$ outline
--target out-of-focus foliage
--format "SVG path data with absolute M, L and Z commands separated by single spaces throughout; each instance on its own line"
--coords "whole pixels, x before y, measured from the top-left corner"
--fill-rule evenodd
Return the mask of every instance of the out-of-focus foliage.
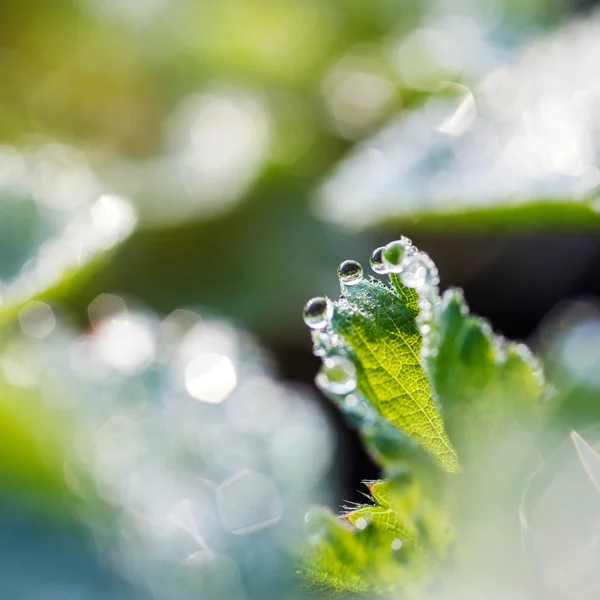
M 180 309 L 162 320 L 147 311 L 128 310 L 120 298 L 104 294 L 89 307 L 94 329 L 84 335 L 76 335 L 52 319 L 52 308 L 41 302 L 28 303 L 19 313 L 19 327 L 4 331 L 1 362 L 4 457 L 18 451 L 19 460 L 3 462 L 2 479 L 36 499 L 46 498 L 39 511 L 61 515 L 68 497 L 73 517 L 89 527 L 115 571 L 143 593 L 172 598 L 187 598 L 201 590 L 204 598 L 277 598 L 294 586 L 291 562 L 309 499 L 323 497 L 319 487 L 330 465 L 331 447 L 327 425 L 306 392 L 274 382 L 267 362 L 251 339 L 223 321 L 203 320 L 198 313 Z M 84 595 L 85 586 L 71 592 Z
M 487 59 L 484 70 L 463 74 L 462 84 L 445 83 L 419 109 L 395 119 L 375 136 L 366 140 L 344 160 L 321 190 L 319 212 L 327 218 L 349 227 L 358 228 L 393 220 L 407 223 L 417 219 L 422 225 L 442 226 L 449 223 L 478 226 L 535 228 L 563 224 L 597 227 L 599 220 L 596 198 L 600 177 L 596 162 L 598 152 L 597 132 L 600 120 L 597 109 L 599 95 L 597 54 L 600 25 L 597 16 L 575 23 L 527 44 L 513 56 L 507 53 L 488 37 L 477 39 L 478 49 Z

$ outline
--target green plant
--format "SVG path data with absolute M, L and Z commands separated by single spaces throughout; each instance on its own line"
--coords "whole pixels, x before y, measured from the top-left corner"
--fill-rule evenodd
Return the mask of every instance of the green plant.
M 523 572 L 519 567 L 520 539 L 518 513 L 525 482 L 538 463 L 537 447 L 555 405 L 542 374 L 541 366 L 524 344 L 509 342 L 492 331 L 487 321 L 471 315 L 459 289 L 450 289 L 440 296 L 437 268 L 425 253 L 418 251 L 406 237 L 373 251 L 371 266 L 377 274 L 388 274 L 389 284 L 362 276 L 362 267 L 354 261 L 343 262 L 338 272 L 343 292 L 337 302 L 318 297 L 308 302 L 303 315 L 312 332 L 315 353 L 324 360 L 316 382 L 359 429 L 367 449 L 384 469 L 385 480 L 367 483 L 370 503 L 346 508 L 341 519 L 321 507 L 308 514 L 309 541 L 304 549 L 300 572 L 311 590 L 342 594 L 377 595 L 412 598 L 461 590 L 480 595 L 486 589 L 510 591 L 524 587 Z

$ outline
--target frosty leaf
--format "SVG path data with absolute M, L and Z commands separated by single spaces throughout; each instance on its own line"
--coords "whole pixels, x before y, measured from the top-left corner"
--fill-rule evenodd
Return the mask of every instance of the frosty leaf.
M 420 354 L 422 337 L 417 326 L 414 311 L 407 307 L 398 294 L 389 288 L 375 281 L 363 281 L 347 288 L 346 297 L 336 303 L 332 326 L 350 346 L 359 364 L 359 388 L 384 417 L 395 426 L 401 429 L 435 456 L 440 466 L 449 471 L 454 472 L 459 470 L 458 458 L 446 433 L 441 415 L 432 396 L 430 386 L 421 363 Z

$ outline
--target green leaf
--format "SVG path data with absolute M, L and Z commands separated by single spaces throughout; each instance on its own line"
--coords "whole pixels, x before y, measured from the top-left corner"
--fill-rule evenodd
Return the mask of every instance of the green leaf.
M 361 545 L 352 527 L 324 509 L 314 509 L 308 516 L 308 527 L 312 534 L 308 545 L 304 548 L 299 573 L 307 583 L 308 590 L 315 594 L 324 591 L 339 595 L 349 592 L 362 594 L 369 591 L 369 582 L 364 578 L 363 572 L 368 562 L 368 556 L 367 549 Z
M 485 445 L 487 436 L 507 431 L 512 427 L 538 422 L 544 412 L 544 405 L 540 402 L 545 388 L 540 365 L 524 344 L 509 342 L 494 333 L 484 320 L 470 315 L 461 293 L 456 290 L 449 290 L 441 300 L 437 318 L 432 325 L 427 341 L 431 349 L 427 363 L 432 385 L 444 410 L 445 422 L 452 438 L 459 445 L 466 446 L 466 440 L 476 437 L 478 443 Z
M 392 424 L 402 430 L 431 453 L 441 467 L 450 472 L 458 472 L 460 468 L 457 455 L 449 439 L 420 359 L 422 337 L 417 324 L 413 301 L 407 306 L 398 293 L 376 281 L 372 280 L 362 282 L 347 288 L 345 297 L 336 302 L 332 327 L 349 344 L 358 363 L 359 377 L 359 388 L 381 414 Z M 412 295 L 406 290 L 406 298 Z
M 342 296 L 335 303 L 330 326 L 313 338 L 317 353 L 324 356 L 326 370 L 329 357 L 343 356 L 356 366 L 356 389 L 347 395 L 330 395 L 360 431 L 367 448 L 385 470 L 388 480 L 367 483 L 373 504 L 352 506 L 343 515 L 356 529 L 352 530 L 329 514 L 328 526 L 311 541 L 304 577 L 336 590 L 385 595 L 397 587 L 405 597 L 419 597 L 424 585 L 443 584 L 448 564 L 462 577 L 485 576 L 501 589 L 519 584 L 519 571 L 512 566 L 520 544 L 517 517 L 525 482 L 538 461 L 539 434 L 554 403 L 543 402 L 548 392 L 539 363 L 524 344 L 511 342 L 493 333 L 487 321 L 471 315 L 459 289 L 439 295 L 437 269 L 426 255 L 412 248 L 399 266 L 400 273 L 389 274 L 391 287 L 373 279 L 342 285 Z M 400 541 L 407 571 L 388 564 L 390 549 Z M 349 568 L 357 580 L 345 575 L 345 568 Z M 418 289 L 408 288 L 403 281 L 418 285 Z M 329 345 L 318 341 L 328 337 Z
M 331 595 L 343 595 L 348 593 L 385 595 L 401 589 L 405 598 L 419 597 L 428 580 L 428 574 L 451 540 L 451 531 L 444 512 L 425 492 L 419 481 L 410 477 L 404 477 L 390 482 L 383 481 L 366 482 L 373 504 L 357 506 L 347 510 L 343 520 L 324 509 L 315 509 L 308 516 L 310 539 L 304 550 L 299 572 L 307 583 L 308 590 L 313 593 L 327 592 Z M 431 545 L 430 540 L 435 540 L 436 546 Z

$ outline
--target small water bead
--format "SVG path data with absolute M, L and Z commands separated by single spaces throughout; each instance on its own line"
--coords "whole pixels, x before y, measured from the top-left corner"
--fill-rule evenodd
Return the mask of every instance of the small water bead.
M 322 357 L 328 355 L 335 348 L 342 348 L 344 344 L 343 338 L 334 332 L 328 325 L 327 327 L 317 330 L 312 330 L 311 335 L 313 343 L 313 353 L 315 356 Z
M 392 241 L 385 246 L 382 252 L 382 258 L 383 264 L 387 271 L 400 273 L 403 269 L 403 262 L 406 257 L 410 256 L 414 253 L 414 249 L 410 240 L 403 236 L 398 240 Z
M 339 265 L 337 273 L 340 282 L 346 285 L 353 285 L 360 282 L 363 277 L 363 269 L 360 263 L 352 260 L 346 260 Z
M 317 357 L 321 357 L 326 356 L 327 352 L 325 348 L 317 344 L 313 344 L 313 348 L 312 351 L 313 355 Z
M 391 548 L 393 551 L 397 551 L 401 549 L 403 545 L 403 541 L 399 538 L 395 538 L 391 543 Z
M 417 289 L 432 285 L 437 285 L 439 281 L 438 273 L 434 263 L 425 253 L 416 253 L 415 255 L 407 257 L 402 263 L 401 270 L 401 277 L 402 281 L 405 286 Z
M 345 401 L 346 405 L 350 408 L 355 408 L 358 404 L 358 397 L 353 394 L 348 394 L 350 395 L 346 396 Z
M 388 272 L 388 270 L 383 261 L 383 252 L 385 248 L 383 246 L 375 249 L 372 253 L 370 257 L 370 265 L 372 270 L 376 273 L 380 274 L 384 274 Z
M 307 326 L 313 329 L 321 329 L 329 325 L 333 316 L 333 305 L 330 300 L 324 297 L 315 297 L 308 301 L 304 308 L 303 315 L 303 319 Z
M 357 374 L 355 364 L 350 360 L 342 356 L 334 356 L 324 360 L 322 368 L 316 378 L 316 383 L 323 391 L 339 395 L 344 395 L 351 392 L 356 388 L 357 382 Z

